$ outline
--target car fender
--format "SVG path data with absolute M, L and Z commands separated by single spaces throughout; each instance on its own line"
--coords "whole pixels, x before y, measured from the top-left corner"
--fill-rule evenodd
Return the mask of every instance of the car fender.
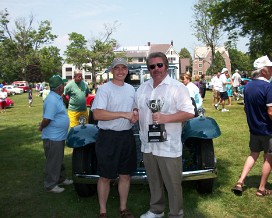
M 80 125 L 73 127 L 69 130 L 66 142 L 67 147 L 74 148 L 84 147 L 86 145 L 96 142 L 98 132 L 98 128 L 96 125 L 92 124 L 87 124 L 83 125 Z
M 187 121 L 183 127 L 182 137 L 182 141 L 184 142 L 189 138 L 193 138 L 191 137 L 198 138 L 207 139 L 211 139 L 219 137 L 221 134 L 220 128 L 219 127 L 215 120 L 213 118 L 204 116 L 200 116 L 196 117 Z

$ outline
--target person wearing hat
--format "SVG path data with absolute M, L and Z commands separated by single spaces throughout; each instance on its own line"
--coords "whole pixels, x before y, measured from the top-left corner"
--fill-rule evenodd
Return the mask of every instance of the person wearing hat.
M 125 79 L 128 73 L 128 66 L 126 60 L 122 58 L 117 58 L 113 60 L 111 67 L 111 73 L 114 75 L 112 80 L 100 86 L 97 91 L 96 95 L 91 108 L 95 120 L 98 120 L 99 131 L 96 143 L 97 167 L 97 172 L 99 176 L 97 187 L 99 204 L 100 208 L 99 217 L 107 217 L 106 205 L 110 190 L 110 181 L 117 178 L 119 175 L 118 189 L 120 200 L 120 217 L 132 218 L 134 217 L 131 212 L 127 209 L 127 201 L 130 185 L 130 174 L 136 170 L 137 166 L 136 146 L 132 128 L 133 124 L 138 120 L 138 112 L 133 110 L 135 99 L 135 91 L 134 87 L 124 82 Z
M 270 80 L 272 73 L 272 63 L 266 55 L 255 60 L 254 65 L 256 69 L 253 73 L 253 80 L 246 85 L 244 91 L 244 108 L 246 113 L 247 121 L 249 127 L 250 135 L 249 143 L 250 153 L 244 165 L 243 170 L 239 179 L 235 186 L 231 189 L 234 194 L 238 195 L 242 195 L 244 182 L 248 174 L 259 156 L 261 151 L 264 151 L 262 170 L 261 175 L 261 179 L 256 195 L 261 197 L 272 194 L 271 190 L 266 189 L 266 183 L 271 171 L 272 161 L 272 86 L 269 80 Z
M 225 112 L 229 111 L 229 110 L 225 108 L 225 100 L 228 99 L 227 87 L 226 86 L 227 84 L 231 84 L 231 82 L 228 82 L 227 79 L 226 75 L 228 74 L 228 70 L 227 68 L 223 68 L 221 72 L 221 74 L 219 78 L 219 79 L 221 83 L 220 87 L 219 88 L 220 95 L 220 99 L 218 103 L 213 106 L 218 110 L 220 103 L 222 106 L 222 110 L 220 111 Z
M 70 119 L 70 127 L 73 127 L 79 125 L 79 119 L 82 115 L 83 116 L 88 120 L 88 112 L 86 104 L 86 98 L 90 92 L 87 84 L 83 81 L 82 72 L 79 70 L 74 72 L 74 80 L 71 81 L 65 86 L 64 91 L 64 96 L 69 96 L 68 113 L 68 115 Z
M 64 80 L 58 75 L 53 75 L 49 80 L 50 92 L 44 102 L 43 107 L 43 118 L 39 126 L 38 130 L 42 132 L 42 137 L 44 149 L 46 160 L 45 166 L 45 170 L 44 187 L 46 191 L 54 193 L 60 193 L 64 191 L 64 188 L 58 186 L 61 185 L 69 185 L 73 183 L 73 181 L 66 178 L 64 163 L 64 153 L 65 141 L 67 137 L 69 125 L 69 118 L 63 100 L 62 96 L 64 89 Z

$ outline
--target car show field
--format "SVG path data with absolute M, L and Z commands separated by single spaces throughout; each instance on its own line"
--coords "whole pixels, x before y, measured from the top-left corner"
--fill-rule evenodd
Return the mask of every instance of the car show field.
M 7 109 L 6 113 L 0 114 L 0 155 L 1 179 L 2 185 L 0 189 L 0 211 L 2 217 L 43 217 L 47 218 L 58 217 L 72 218 L 77 217 L 95 217 L 99 208 L 96 195 L 86 198 L 79 197 L 74 188 L 70 185 L 62 194 L 56 195 L 43 191 L 43 179 L 44 155 L 40 132 L 37 131 L 38 124 L 41 120 L 42 114 L 42 98 L 34 96 L 33 107 L 28 108 L 27 93 L 10 97 L 14 102 L 14 107 Z M 211 102 L 211 92 L 207 90 L 207 95 L 204 101 L 204 106 L 206 110 L 206 115 L 215 119 L 221 130 L 221 136 L 213 140 L 214 150 L 218 173 L 217 177 L 214 181 L 212 194 L 198 194 L 193 181 L 183 183 L 185 217 L 270 217 L 272 212 L 270 197 L 259 198 L 255 196 L 259 181 L 262 160 L 259 159 L 245 182 L 246 187 L 242 197 L 237 197 L 230 191 L 239 176 L 245 159 L 248 154 L 248 142 L 249 136 L 242 101 L 234 101 L 232 106 L 228 107 L 229 113 L 222 113 L 214 109 Z M 149 208 L 149 189 L 147 185 L 141 184 L 132 184 L 127 205 L 137 218 Z M 108 209 L 110 217 L 118 217 L 118 193 L 116 188 L 112 188 L 108 204 Z M 72 178 L 72 155 L 73 149 L 65 147 L 65 164 L 69 178 Z M 267 188 L 272 188 L 271 178 Z M 113 182 L 112 186 L 117 187 Z

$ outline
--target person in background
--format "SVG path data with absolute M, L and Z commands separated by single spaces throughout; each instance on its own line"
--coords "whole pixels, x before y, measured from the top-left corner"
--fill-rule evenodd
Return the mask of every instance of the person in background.
M 0 112 L 3 113 L 1 112 L 6 112 L 6 105 L 7 91 L 6 93 L 5 88 L 1 88 L 0 93 Z
M 45 155 L 46 159 L 45 170 L 44 187 L 47 192 L 60 193 L 66 190 L 58 185 L 70 185 L 74 182 L 72 180 L 66 179 L 66 174 L 64 164 L 64 155 L 65 141 L 67 137 L 68 133 L 69 123 L 69 119 L 63 100 L 62 96 L 64 89 L 64 82 L 62 78 L 58 75 L 53 75 L 49 80 L 49 85 L 51 90 L 45 101 L 43 105 L 43 118 L 39 126 L 38 130 L 42 132 L 42 136 Z
M 165 54 L 160 52 L 149 53 L 146 61 L 147 67 L 150 73 L 151 79 L 140 85 L 136 93 L 136 101 L 139 114 L 140 138 L 142 143 L 141 150 L 143 153 L 143 158 L 149 184 L 151 198 L 150 199 L 149 210 L 139 218 L 147 218 L 164 217 L 165 204 L 164 191 L 164 185 L 168 194 L 168 198 L 169 212 L 168 217 L 182 218 L 184 214 L 183 207 L 183 198 L 181 182 L 182 182 L 182 144 L 181 139 L 182 123 L 195 116 L 194 107 L 193 107 L 189 92 L 185 85 L 170 77 L 168 73 L 169 62 Z M 149 123 L 165 124 L 165 128 L 167 133 L 167 140 L 162 142 L 148 142 Z M 146 102 L 148 100 L 161 100 L 165 101 L 160 112 L 152 113 Z
M 239 179 L 235 186 L 230 190 L 237 195 L 242 195 L 244 182 L 248 174 L 254 165 L 259 156 L 261 151 L 264 151 L 261 178 L 259 186 L 255 195 L 261 197 L 268 195 L 272 195 L 272 191 L 266 188 L 266 183 L 271 171 L 272 161 L 272 87 L 270 81 L 272 74 L 272 63 L 267 56 L 263 56 L 254 61 L 254 66 L 257 70 L 253 71 L 253 80 L 245 86 L 244 93 L 244 107 L 246 114 L 248 126 L 249 126 L 250 136 L 249 142 L 250 154 L 247 158 L 243 168 L 243 170 Z
M 221 72 L 221 74 L 219 78 L 219 79 L 221 83 L 220 88 L 219 92 L 220 90 L 220 98 L 219 102 L 214 105 L 214 107 L 218 110 L 219 105 L 222 104 L 222 110 L 220 111 L 224 112 L 228 112 L 229 110 L 225 108 L 225 100 L 228 99 L 227 88 L 226 90 L 226 85 L 230 83 L 231 82 L 227 82 L 226 74 L 228 74 L 228 70 L 227 68 L 223 68 Z
M 39 96 L 40 92 L 40 84 L 38 83 L 37 82 L 35 86 L 36 96 Z
M 203 100 L 204 100 L 206 92 L 206 85 L 207 83 L 205 74 L 202 74 L 201 77 L 201 81 L 200 79 L 199 86 L 200 94 Z
M 200 82 L 200 78 L 197 74 L 195 77 L 195 81 L 194 84 L 199 88 L 200 88 L 200 84 L 199 80 Z
M 32 105 L 33 100 L 32 91 L 32 86 L 29 86 L 28 95 L 28 102 L 30 108 Z
M 49 90 L 47 86 L 45 86 L 43 92 L 42 99 L 43 97 L 43 103 L 50 92 L 50 88 Z
M 233 91 L 232 87 L 232 83 L 233 83 L 231 78 L 230 77 L 229 73 L 228 72 L 226 75 L 227 80 L 225 80 L 229 83 L 226 85 L 226 88 L 228 96 L 228 106 L 231 106 L 232 104 Z
M 127 209 L 127 202 L 130 186 L 130 174 L 136 170 L 137 166 L 136 144 L 132 129 L 133 124 L 138 120 L 138 111 L 133 111 L 135 100 L 135 91 L 134 87 L 124 82 L 125 79 L 128 73 L 128 65 L 124 58 L 115 58 L 111 66 L 111 71 L 113 75 L 113 79 L 109 82 L 99 86 L 93 103 L 91 108 L 95 120 L 98 120 L 99 131 L 96 143 L 97 167 L 97 172 L 99 176 L 97 187 L 100 210 L 99 217 L 107 217 L 107 210 L 106 206 L 110 190 L 110 181 L 118 177 L 119 175 L 118 189 L 120 200 L 120 218 L 132 218 L 134 217 L 131 212 Z
M 86 98 L 89 93 L 89 89 L 88 86 L 83 80 L 81 71 L 75 71 L 74 74 L 74 80 L 70 81 L 65 87 L 64 92 L 64 101 L 66 101 L 65 97 L 67 94 L 69 98 L 68 111 L 68 115 L 70 119 L 70 127 L 73 127 L 79 125 L 79 120 L 80 116 L 84 116 L 88 121 L 88 112 L 86 104 Z
M 220 90 L 221 84 L 220 79 L 219 79 L 221 74 L 219 70 L 218 72 L 214 74 L 213 78 L 211 79 L 212 91 L 213 95 L 212 104 L 213 107 L 215 104 L 215 103 L 219 102 L 220 98 Z
M 197 108 L 198 109 L 202 107 L 202 99 L 199 92 L 199 88 L 193 83 L 191 81 L 191 75 L 187 74 L 185 74 L 182 81 L 189 91 L 190 97 L 193 98 Z
M 239 71 L 240 70 L 236 69 L 234 74 L 233 74 L 231 78 L 233 82 L 233 91 L 234 99 L 237 100 L 238 98 L 238 87 L 240 86 L 241 80 L 241 74 L 240 76 Z

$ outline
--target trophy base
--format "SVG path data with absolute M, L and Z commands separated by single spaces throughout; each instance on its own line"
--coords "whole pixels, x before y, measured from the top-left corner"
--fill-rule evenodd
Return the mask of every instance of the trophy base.
M 163 124 L 151 124 L 150 126 L 149 124 L 148 138 L 148 142 L 163 142 L 167 140 L 167 134 L 165 129 L 165 125 Z

